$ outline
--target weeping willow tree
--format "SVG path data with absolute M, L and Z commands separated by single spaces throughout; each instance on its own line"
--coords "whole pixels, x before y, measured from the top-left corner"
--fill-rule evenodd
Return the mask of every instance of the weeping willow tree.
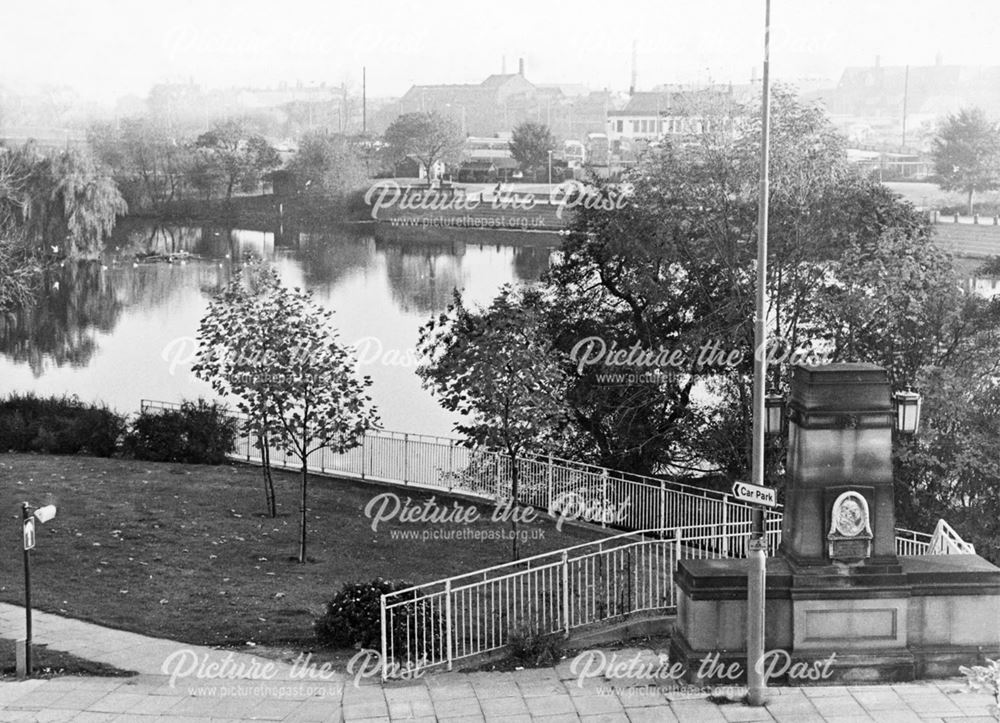
M 44 155 L 31 143 L 11 154 L 14 183 L 7 190 L 9 206 L 16 209 L 10 217 L 15 225 L 23 229 L 27 242 L 46 252 L 51 251 L 54 255 L 71 256 L 99 253 L 104 239 L 113 230 L 117 216 L 127 213 L 127 205 L 110 175 L 88 152 L 76 149 L 67 149 L 51 155 Z

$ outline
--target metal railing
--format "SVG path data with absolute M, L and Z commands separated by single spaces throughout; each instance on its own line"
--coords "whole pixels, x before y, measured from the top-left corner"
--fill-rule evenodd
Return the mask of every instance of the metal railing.
M 700 528 L 652 529 L 622 534 L 382 595 L 381 610 L 382 679 L 390 677 L 393 671 L 448 666 L 460 660 L 500 650 L 520 635 L 568 635 L 574 630 L 643 613 L 674 614 L 677 602 L 674 574 L 679 559 L 718 559 L 744 555 L 751 523 L 729 523 L 724 530 L 707 534 Z M 780 542 L 780 518 L 774 517 L 766 523 L 766 538 L 772 553 Z
M 690 485 L 549 456 L 524 456 L 516 461 L 519 477 L 519 502 L 544 510 L 585 511 L 577 516 L 606 528 L 625 530 L 661 530 L 681 527 L 707 536 L 718 535 L 721 554 L 733 556 L 735 542 L 721 531 L 751 524 L 753 506 L 734 499 L 730 494 Z M 513 463 L 505 453 L 487 449 L 466 447 L 459 439 L 375 429 L 366 433 L 359 446 L 341 455 L 324 448 L 308 456 L 308 468 L 313 472 L 458 493 L 494 501 L 510 496 Z M 900 529 L 897 533 L 897 554 L 924 554 L 930 546 L 930 534 Z M 248 462 L 259 463 L 263 460 L 255 439 L 242 435 L 232 456 Z M 270 448 L 271 465 L 296 470 L 301 462 L 279 447 Z M 142 411 L 180 409 L 180 404 L 142 399 Z M 768 524 L 776 524 L 780 535 L 781 505 L 767 512 Z M 242 415 L 231 413 L 236 418 L 244 422 Z
M 595 542 L 409 588 L 383 597 L 383 665 L 406 659 L 412 664 L 440 665 L 505 646 L 512 631 L 529 624 L 544 632 L 562 631 L 647 610 L 669 614 L 676 604 L 672 573 L 679 558 L 744 558 L 754 509 L 722 492 L 553 457 L 526 456 L 517 460 L 520 503 L 558 512 L 568 506 L 587 511 L 585 519 L 605 527 L 634 530 Z M 308 457 L 311 472 L 459 493 L 497 501 L 510 495 L 513 465 L 506 453 L 465 446 L 457 439 L 382 430 L 368 431 L 359 446 L 342 455 L 323 448 Z M 896 554 L 959 553 L 969 547 L 946 523 L 940 523 L 934 535 L 897 528 Z M 781 506 L 765 514 L 765 527 L 770 550 L 776 550 L 781 540 Z M 233 457 L 250 462 L 262 462 L 257 441 L 243 435 Z M 296 470 L 301 462 L 278 447 L 270 450 L 271 465 Z M 142 411 L 178 409 L 180 404 L 142 400 Z
M 942 518 L 937 524 L 929 544 L 929 554 L 976 554 L 974 545 L 963 540 L 955 530 Z

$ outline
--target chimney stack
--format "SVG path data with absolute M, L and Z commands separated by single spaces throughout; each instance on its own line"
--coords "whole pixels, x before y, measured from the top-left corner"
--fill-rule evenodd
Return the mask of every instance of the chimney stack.
M 520 59 L 519 57 L 518 74 L 522 77 L 524 77 L 525 73 L 524 64 L 524 60 L 522 56 Z

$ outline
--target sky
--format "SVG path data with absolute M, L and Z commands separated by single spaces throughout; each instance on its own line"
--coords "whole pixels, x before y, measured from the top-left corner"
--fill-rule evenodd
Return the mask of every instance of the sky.
M 33 0 L 6 3 L 0 35 L 0 85 L 20 90 L 68 84 L 86 97 L 106 103 L 125 94 L 145 96 L 152 83 L 191 80 L 205 88 L 327 82 L 360 92 L 362 67 L 366 67 L 370 97 L 401 96 L 412 84 L 479 83 L 487 74 L 500 72 L 505 55 L 507 72 L 516 72 L 518 58 L 524 57 L 527 78 L 536 83 L 579 83 L 597 89 L 628 90 L 635 42 L 639 90 L 663 83 L 746 82 L 763 56 L 764 0 L 628 0 L 624 2 L 581 0 L 570 2 L 511 0 L 377 0 L 360 4 L 328 0 L 174 0 L 166 4 L 135 0 Z M 772 0 L 772 74 L 777 78 L 825 77 L 836 81 L 845 66 L 874 64 L 877 55 L 884 65 L 930 65 L 939 53 L 947 64 L 1000 65 L 1000 0 Z

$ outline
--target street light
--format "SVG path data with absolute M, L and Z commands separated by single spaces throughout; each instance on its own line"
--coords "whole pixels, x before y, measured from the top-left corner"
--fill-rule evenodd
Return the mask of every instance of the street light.
M 552 157 L 553 153 L 552 149 L 547 151 L 548 157 L 548 184 L 551 185 L 552 181 Z
M 769 392 L 765 397 L 765 434 L 769 436 L 776 436 L 781 434 L 783 429 L 785 413 L 785 400 L 783 396 L 775 392 Z
M 919 393 L 908 390 L 896 392 L 893 396 L 893 404 L 895 415 L 895 427 L 898 432 L 905 434 L 915 434 L 919 428 L 921 401 L 921 397 Z

